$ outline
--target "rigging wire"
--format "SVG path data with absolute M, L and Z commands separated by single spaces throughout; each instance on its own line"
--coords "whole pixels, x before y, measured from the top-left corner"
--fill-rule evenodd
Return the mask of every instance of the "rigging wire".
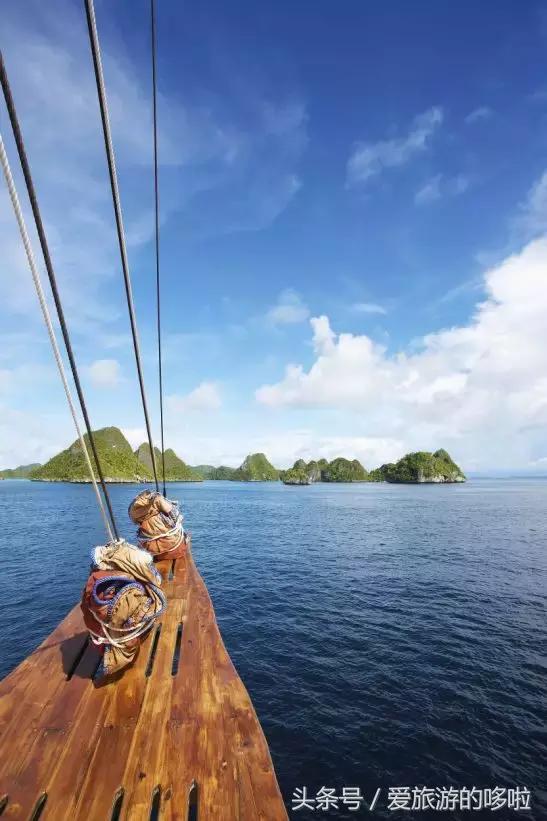
M 13 208 L 18 224 L 26 254 L 53 351 L 82 450 L 86 461 L 99 507 L 110 542 L 115 540 L 95 477 L 88 450 L 80 427 L 62 359 L 36 264 L 10 167 L 1 133 L 0 135 L 0 160 L 6 181 Z
M 114 533 L 115 539 L 119 539 L 114 513 L 96 447 L 85 400 L 73 352 L 69 334 L 60 297 L 36 194 L 24 145 L 23 138 L 18 119 L 4 62 L 2 53 L 0 50 L 0 80 L 21 165 L 41 247 L 47 273 L 68 358 L 94 459 L 102 491 L 107 507 L 112 529 L 108 528 L 110 534 Z M 90 469 L 94 485 L 96 489 L 95 475 L 90 463 Z
M 157 87 L 156 64 L 156 11 L 155 0 L 151 0 L 150 4 L 151 18 L 151 39 L 152 73 L 153 119 L 154 174 L 155 216 L 155 236 L 157 324 L 158 370 L 160 419 L 162 470 L 163 496 L 166 496 L 165 463 L 164 434 L 163 393 L 162 358 L 161 309 L 159 221 L 159 194 L 158 161 L 157 116 Z
M 85 0 L 87 22 L 102 123 L 115 216 L 129 316 L 139 384 L 156 489 L 159 490 L 158 479 L 144 381 L 137 327 L 128 262 L 120 198 L 116 171 L 114 150 L 112 140 L 98 35 L 93 0 Z

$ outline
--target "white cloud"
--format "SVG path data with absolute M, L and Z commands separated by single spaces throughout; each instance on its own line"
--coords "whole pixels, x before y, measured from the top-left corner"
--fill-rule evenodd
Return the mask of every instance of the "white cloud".
M 147 441 L 147 432 L 145 428 L 141 427 L 129 428 L 123 427 L 121 429 L 123 434 L 135 451 L 142 443 Z M 156 445 L 159 439 L 153 442 Z
M 16 467 L 21 464 L 27 464 L 35 462 L 43 463 L 56 453 L 67 447 L 67 435 L 72 437 L 71 441 L 75 440 L 77 435 L 67 407 L 58 414 L 23 411 L 13 409 L 0 403 L 0 469 Z
M 493 116 L 493 110 L 486 106 L 482 106 L 475 109 L 468 114 L 465 118 L 465 122 L 468 124 L 472 124 L 489 119 Z
M 424 335 L 419 351 L 391 353 L 365 335 L 335 334 L 326 316 L 311 319 L 316 360 L 307 372 L 301 365 L 288 365 L 282 382 L 257 389 L 256 400 L 272 407 L 327 408 L 357 413 L 371 435 L 403 441 L 406 448 L 453 445 L 469 469 L 479 466 L 519 466 L 543 454 L 547 445 L 547 349 L 544 343 L 547 311 L 547 237 L 535 241 L 484 274 L 485 300 L 479 303 L 469 324 Z
M 294 290 L 289 288 L 281 292 L 275 305 L 267 312 L 267 319 L 274 325 L 293 324 L 305 321 L 309 316 L 309 310 L 298 293 Z
M 444 196 L 458 196 L 468 190 L 471 181 L 466 175 L 460 174 L 453 177 L 447 177 L 441 174 L 437 174 L 427 181 L 415 194 L 414 200 L 417 205 L 423 205 L 428 204 L 437 200 Z
M 3 18 L 6 63 L 23 132 L 65 310 L 73 330 L 86 331 L 95 338 L 98 327 L 112 325 L 120 315 L 122 290 L 113 290 L 108 300 L 103 299 L 103 289 L 112 276 L 119 271 L 118 255 L 98 113 L 96 92 L 91 66 L 84 19 L 64 0 L 52 0 L 47 9 L 34 0 L 26 4 L 7 4 Z M 103 37 L 103 53 L 114 139 L 120 171 L 137 167 L 142 179 L 142 166 L 151 162 L 150 140 L 146 130 L 150 115 L 149 89 L 140 82 L 135 68 L 109 38 Z M 0 193 L 0 243 L 4 252 L 0 277 L 4 299 L 3 310 L 32 315 L 37 311 L 29 272 L 7 196 L 2 185 Z M 152 214 L 145 231 L 140 197 L 124 198 L 128 241 L 145 242 L 151 237 L 153 229 Z M 166 153 L 163 162 L 174 162 L 176 142 L 165 128 L 161 137 Z M 22 196 L 24 188 L 15 160 L 16 154 L 10 134 L 6 128 L 7 148 Z M 40 260 L 39 245 L 34 241 L 36 256 Z M 32 237 L 32 219 L 26 219 Z
M 441 181 L 441 175 L 439 174 L 429 180 L 416 192 L 414 200 L 416 204 L 427 204 L 433 202 L 441 197 L 440 185 Z
M 25 4 L 7 3 L 2 18 L 6 61 L 42 211 L 64 307 L 73 330 L 84 332 L 95 341 L 106 329 L 118 335 L 125 313 L 121 282 L 104 299 L 104 291 L 119 274 L 119 257 L 95 86 L 84 15 L 68 0 L 28 0 Z M 162 182 L 162 216 L 179 211 L 182 230 L 195 235 L 259 229 L 271 224 L 301 188 L 297 165 L 307 143 L 307 118 L 305 104 L 297 98 L 266 100 L 262 89 L 240 82 L 233 72 L 226 98 L 212 96 L 200 105 L 182 88 L 159 98 L 160 164 L 171 167 Z M 141 246 L 152 239 L 154 223 L 151 208 L 151 97 L 148 79 L 114 26 L 104 25 L 101 42 L 112 130 L 119 173 L 127 241 L 130 246 Z M 36 308 L 25 257 L 6 193 L 0 185 L 0 241 L 3 263 L 0 274 L 3 298 L 0 313 L 4 310 L 32 315 Z M 10 158 L 17 156 L 9 134 L 5 135 Z M 25 188 L 18 178 L 21 193 Z
M 393 461 L 405 454 L 403 443 L 392 439 L 361 436 L 325 436 L 308 429 L 289 429 L 264 434 L 236 433 L 232 431 L 229 436 L 201 436 L 181 434 L 180 430 L 175 429 L 168 435 L 168 442 L 182 458 L 190 464 L 220 464 L 236 467 L 240 465 L 249 453 L 263 452 L 275 467 L 284 468 L 291 466 L 297 459 L 302 458 L 308 461 L 312 459 L 325 458 L 331 460 L 339 456 L 352 459 L 357 458 L 369 469 L 376 467 L 386 461 Z
M 517 217 L 516 224 L 517 230 L 521 233 L 528 239 L 540 235 L 547 231 L 547 171 L 545 171 L 541 177 L 534 183 L 529 192 L 525 201 L 521 206 Z
M 378 141 L 374 143 L 368 142 L 361 142 L 357 144 L 348 161 L 347 170 L 347 181 L 349 185 L 365 184 L 372 178 L 380 174 L 386 169 L 401 166 L 408 162 L 414 155 L 426 149 L 432 137 L 443 121 L 443 113 L 441 107 L 433 107 L 414 118 L 410 131 L 406 136 Z
M 529 464 L 529 466 L 533 468 L 538 468 L 540 469 L 547 468 L 547 456 L 545 456 L 532 460 Z
M 216 410 L 220 408 L 222 403 L 218 387 L 214 382 L 208 382 L 204 381 L 189 393 L 183 396 L 177 395 L 171 395 L 167 397 L 167 404 L 171 413 L 179 413 L 187 411 L 197 411 Z
M 101 388 L 113 388 L 119 385 L 121 381 L 121 368 L 119 362 L 114 359 L 97 360 L 90 365 L 88 369 L 88 373 L 92 384 L 96 387 Z
M 465 295 L 482 290 L 483 284 L 483 278 L 472 277 L 447 290 L 441 297 L 434 301 L 433 305 L 435 306 L 449 303 L 454 301 Z
M 364 302 L 360 302 L 352 305 L 351 310 L 356 313 L 387 315 L 387 311 L 384 307 L 376 303 Z

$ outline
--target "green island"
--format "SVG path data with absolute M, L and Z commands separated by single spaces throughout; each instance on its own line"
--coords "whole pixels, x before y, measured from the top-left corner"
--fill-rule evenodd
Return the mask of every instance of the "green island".
M 143 444 L 134 452 L 122 432 L 117 427 L 108 427 L 93 432 L 93 438 L 106 482 L 116 483 L 151 482 L 153 478 L 152 462 L 149 445 Z M 75 440 L 71 445 L 44 464 L 34 469 L 29 476 L 30 480 L 41 481 L 87 483 L 90 479 L 84 455 L 79 440 Z M 202 476 L 196 472 L 177 457 L 171 448 L 165 451 L 166 480 L 172 481 L 202 481 Z M 161 453 L 158 449 L 154 448 L 157 471 L 160 476 Z M 84 437 L 92 462 L 94 461 L 87 434 Z
M 329 463 L 325 460 L 305 462 L 301 459 L 296 461 L 291 469 L 280 472 L 280 478 L 286 485 L 308 485 L 318 482 L 377 482 L 421 484 L 426 483 L 454 483 L 463 482 L 467 479 L 459 466 L 454 462 L 446 450 L 441 449 L 432 453 L 423 451 L 408 454 L 395 463 L 388 463 L 368 472 L 358 460 L 349 460 L 340 457 Z
M 466 481 L 465 475 L 460 468 L 452 459 L 446 450 L 440 449 L 433 453 L 421 451 L 408 454 L 395 463 L 387 463 L 369 473 L 370 481 L 384 481 L 394 483 L 457 483 Z
M 336 458 L 329 462 L 325 459 L 306 461 L 300 458 L 288 470 L 279 470 L 270 463 L 264 453 L 250 453 L 239 467 L 205 465 L 189 466 L 170 448 L 164 452 L 166 480 L 170 482 L 200 482 L 204 480 L 217 480 L 247 482 L 282 481 L 285 485 L 303 486 L 321 482 L 332 483 L 378 482 L 420 484 L 425 483 L 451 483 L 464 482 L 466 477 L 444 448 L 433 452 L 420 451 L 408 454 L 395 463 L 388 463 L 368 472 L 357 459 Z M 154 480 L 149 443 L 143 443 L 134 451 L 120 429 L 113 426 L 94 431 L 94 439 L 105 480 L 114 483 L 148 483 Z M 43 465 L 31 464 L 0 471 L 0 479 L 24 478 L 39 481 L 86 483 L 90 481 L 86 462 L 78 439 Z M 162 452 L 155 446 L 154 452 L 158 477 L 162 475 Z M 86 434 L 85 439 L 93 462 L 93 457 Z
M 25 465 L 21 465 L 15 468 L 10 469 L 0 470 L 0 479 L 28 479 L 34 470 L 40 467 L 40 463 L 32 463 Z
M 163 477 L 163 465 L 165 468 L 165 480 L 171 482 L 196 481 L 202 481 L 204 477 L 197 469 L 189 466 L 181 459 L 176 454 L 171 448 L 165 450 L 163 464 L 161 451 L 156 447 L 154 447 L 154 453 L 157 475 Z M 138 463 L 146 465 L 152 477 L 153 469 L 149 443 L 142 443 L 137 449 L 134 454 Z

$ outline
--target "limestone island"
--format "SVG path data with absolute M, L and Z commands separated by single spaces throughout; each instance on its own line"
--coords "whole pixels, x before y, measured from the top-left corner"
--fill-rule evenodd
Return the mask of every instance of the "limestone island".
M 389 463 L 368 472 L 358 460 L 348 460 L 340 457 L 329 463 L 324 459 L 307 463 L 301 459 L 297 460 L 289 470 L 279 472 L 284 485 L 310 485 L 316 482 L 377 482 L 421 484 L 426 483 L 454 483 L 467 481 L 464 473 L 443 448 L 432 453 L 421 451 L 408 454 L 395 463 Z
M 112 483 L 145 483 L 153 481 L 152 463 L 149 444 L 142 444 L 134 452 L 130 444 L 119 429 L 115 427 L 108 427 L 93 432 L 93 437 L 103 472 L 106 481 Z M 34 481 L 89 483 L 90 479 L 84 455 L 79 440 L 75 440 L 71 445 L 44 464 L 31 471 L 29 478 Z M 202 481 L 203 477 L 183 462 L 171 448 L 165 451 L 165 468 L 166 480 L 170 482 Z M 154 452 L 158 477 L 162 476 L 161 452 L 155 447 Z M 84 438 L 93 464 L 93 456 L 87 434 Z
M 280 480 L 286 485 L 305 486 L 321 482 L 330 483 L 379 482 L 416 484 L 431 483 L 457 483 L 467 481 L 464 473 L 443 448 L 433 452 L 420 451 L 408 454 L 395 463 L 386 464 L 368 472 L 357 459 L 336 458 L 329 462 L 324 458 L 307 462 L 299 458 L 289 470 L 280 470 L 274 467 L 262 452 L 249 454 L 238 468 L 203 464 L 193 467 L 187 464 L 170 448 L 164 451 L 165 477 L 167 482 L 200 482 L 204 480 L 218 480 L 242 482 L 276 482 Z M 143 443 L 134 452 L 119 427 L 106 427 L 92 433 L 105 480 L 112 483 L 149 483 L 153 481 L 152 459 L 148 443 Z M 77 439 L 70 446 L 53 457 L 43 465 L 33 464 L 0 471 L 0 479 L 27 478 L 36 481 L 89 483 L 90 479 L 80 443 Z M 162 452 L 155 446 L 154 453 L 158 478 L 162 476 Z M 86 433 L 85 439 L 92 461 L 93 457 Z
M 216 467 L 208 465 L 201 465 L 194 469 L 199 472 L 204 479 L 252 482 L 267 481 L 275 481 L 279 480 L 281 472 L 271 464 L 263 453 L 255 453 L 248 455 L 240 466 L 236 468 L 225 466 Z

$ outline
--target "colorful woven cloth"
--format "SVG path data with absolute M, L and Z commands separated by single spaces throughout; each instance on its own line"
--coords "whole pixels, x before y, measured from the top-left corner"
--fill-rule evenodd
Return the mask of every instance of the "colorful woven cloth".
M 183 527 L 183 519 L 176 502 L 169 501 L 159 493 L 147 490 L 140 493 L 133 501 L 129 507 L 129 515 L 133 522 L 138 525 L 137 538 L 138 544 L 153 555 L 155 560 L 170 558 L 175 559 L 183 555 L 186 549 L 186 537 Z
M 119 541 L 95 548 L 92 554 L 91 571 L 82 595 L 81 606 L 85 623 L 90 633 L 92 641 L 103 649 L 102 660 L 94 677 L 98 679 L 119 671 L 134 661 L 143 637 L 147 634 L 156 618 L 164 611 L 166 604 L 165 598 L 160 589 L 161 577 L 154 567 L 152 557 L 149 553 L 124 541 Z

